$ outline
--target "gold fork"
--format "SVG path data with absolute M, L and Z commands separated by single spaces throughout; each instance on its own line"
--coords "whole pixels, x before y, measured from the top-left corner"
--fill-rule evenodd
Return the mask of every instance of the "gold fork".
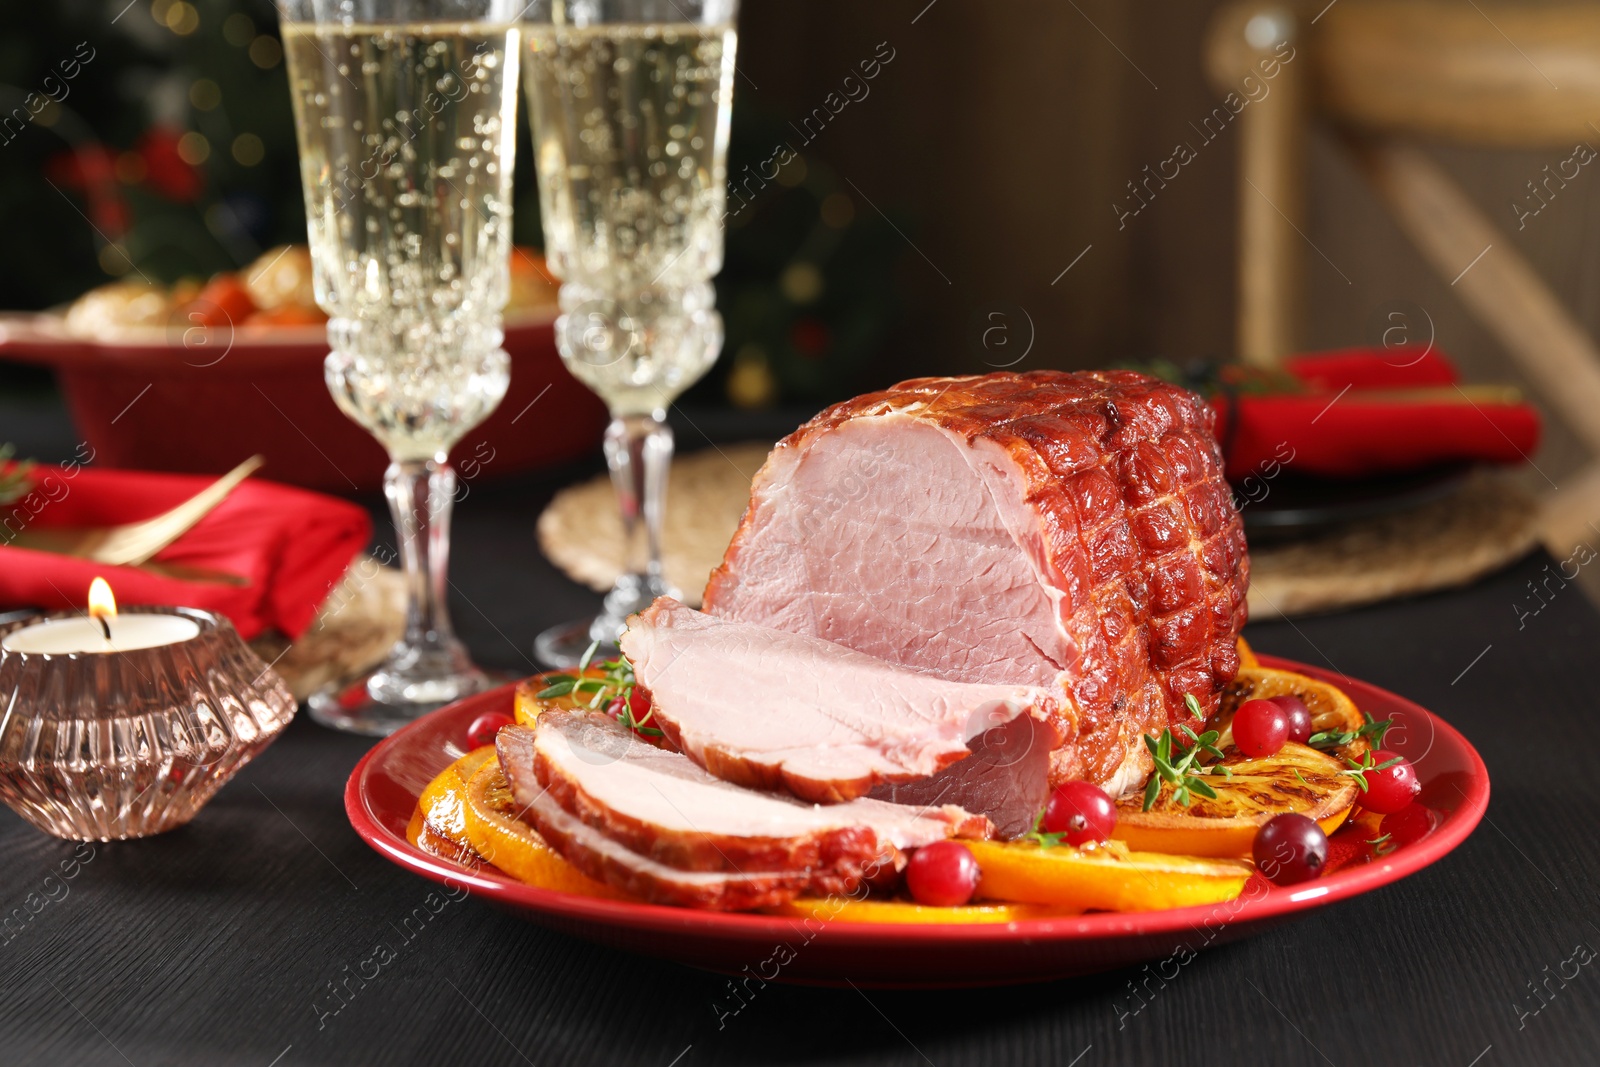
M 108 565 L 141 565 L 173 543 L 222 503 L 235 487 L 263 464 L 263 457 L 255 454 L 191 498 L 162 514 L 137 522 L 105 527 L 54 527 L 22 530 L 7 543 L 13 546 L 82 558 Z

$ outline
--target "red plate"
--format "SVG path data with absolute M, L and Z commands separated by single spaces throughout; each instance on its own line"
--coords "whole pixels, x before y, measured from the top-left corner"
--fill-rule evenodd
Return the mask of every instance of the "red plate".
M 953 987 L 1038 981 L 1092 973 L 1189 953 L 1245 936 L 1314 909 L 1385 886 L 1442 858 L 1470 834 L 1486 810 L 1490 791 L 1486 767 L 1473 747 L 1446 722 L 1401 697 L 1365 683 L 1273 657 L 1262 657 L 1264 665 L 1296 670 L 1340 685 L 1364 711 L 1396 720 L 1385 746 L 1413 760 L 1424 787 L 1419 800 L 1443 816 L 1430 835 L 1380 858 L 1292 887 L 1255 891 L 1266 883 L 1253 879 L 1242 897 L 1224 904 L 1142 913 L 1107 913 L 986 925 L 914 925 L 810 922 L 751 914 L 713 912 L 613 901 L 534 888 L 493 872 L 468 870 L 409 845 L 404 832 L 425 784 L 463 753 L 468 723 L 486 711 L 511 711 L 513 696 L 509 686 L 442 708 L 379 743 L 354 769 L 346 788 L 346 812 L 358 834 L 391 861 L 435 881 L 458 885 L 548 927 L 598 942 L 734 975 L 744 970 L 766 980 L 907 987 Z

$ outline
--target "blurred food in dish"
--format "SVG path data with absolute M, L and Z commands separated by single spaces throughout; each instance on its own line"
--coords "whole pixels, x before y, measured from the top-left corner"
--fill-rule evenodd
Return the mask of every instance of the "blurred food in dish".
M 176 331 L 176 341 L 195 328 L 214 329 L 321 325 L 328 317 L 317 303 L 309 248 L 303 245 L 285 245 L 269 250 L 242 270 L 218 273 L 205 282 L 190 278 L 165 286 L 145 281 L 120 280 L 92 289 L 75 300 L 59 317 L 63 332 L 69 336 L 107 341 L 123 335 L 147 339 L 150 330 Z M 509 321 L 547 313 L 556 306 L 559 284 L 549 272 L 542 254 L 536 249 L 518 246 L 512 256 L 510 298 L 504 313 Z
M 78 433 L 101 465 L 189 473 L 223 473 L 242 455 L 263 454 L 270 479 L 337 493 L 378 489 L 387 460 L 380 445 L 338 410 L 323 381 L 326 317 L 313 301 L 308 256 L 303 246 L 282 246 L 240 271 L 168 286 L 120 281 L 89 291 L 63 311 L 0 316 L 0 358 L 53 366 Z M 465 494 L 472 484 L 577 459 L 595 451 L 607 420 L 604 405 L 565 370 L 557 353 L 554 332 L 556 286 L 537 251 L 518 247 L 512 258 L 511 301 L 506 309 L 504 347 L 513 361 L 510 388 L 497 410 L 451 451 Z

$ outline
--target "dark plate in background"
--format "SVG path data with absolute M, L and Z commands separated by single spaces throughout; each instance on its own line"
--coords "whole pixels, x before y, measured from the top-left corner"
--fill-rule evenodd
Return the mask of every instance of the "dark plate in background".
M 1406 512 L 1443 498 L 1460 489 L 1473 469 L 1471 464 L 1461 463 L 1420 471 L 1359 480 L 1339 480 L 1285 473 L 1276 478 L 1233 486 L 1249 541 L 1253 544 L 1290 540 L 1322 533 L 1344 524 Z

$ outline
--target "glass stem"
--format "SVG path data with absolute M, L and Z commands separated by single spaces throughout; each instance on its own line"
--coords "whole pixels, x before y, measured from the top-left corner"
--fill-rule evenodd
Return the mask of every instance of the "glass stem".
M 656 596 L 677 594 L 666 580 L 662 562 L 662 530 L 667 479 L 674 448 L 674 436 L 661 411 L 646 415 L 619 415 L 612 418 L 605 435 L 604 450 L 617 497 L 624 537 L 624 569 L 605 601 L 604 610 L 591 629 L 591 637 L 607 645 L 615 644 L 628 615 L 644 609 Z
M 405 629 L 402 644 L 414 649 L 447 650 L 457 645 L 448 613 L 447 584 L 451 513 L 457 481 L 454 471 L 445 461 L 412 459 L 392 461 L 385 474 L 384 485 L 396 529 L 408 592 Z

